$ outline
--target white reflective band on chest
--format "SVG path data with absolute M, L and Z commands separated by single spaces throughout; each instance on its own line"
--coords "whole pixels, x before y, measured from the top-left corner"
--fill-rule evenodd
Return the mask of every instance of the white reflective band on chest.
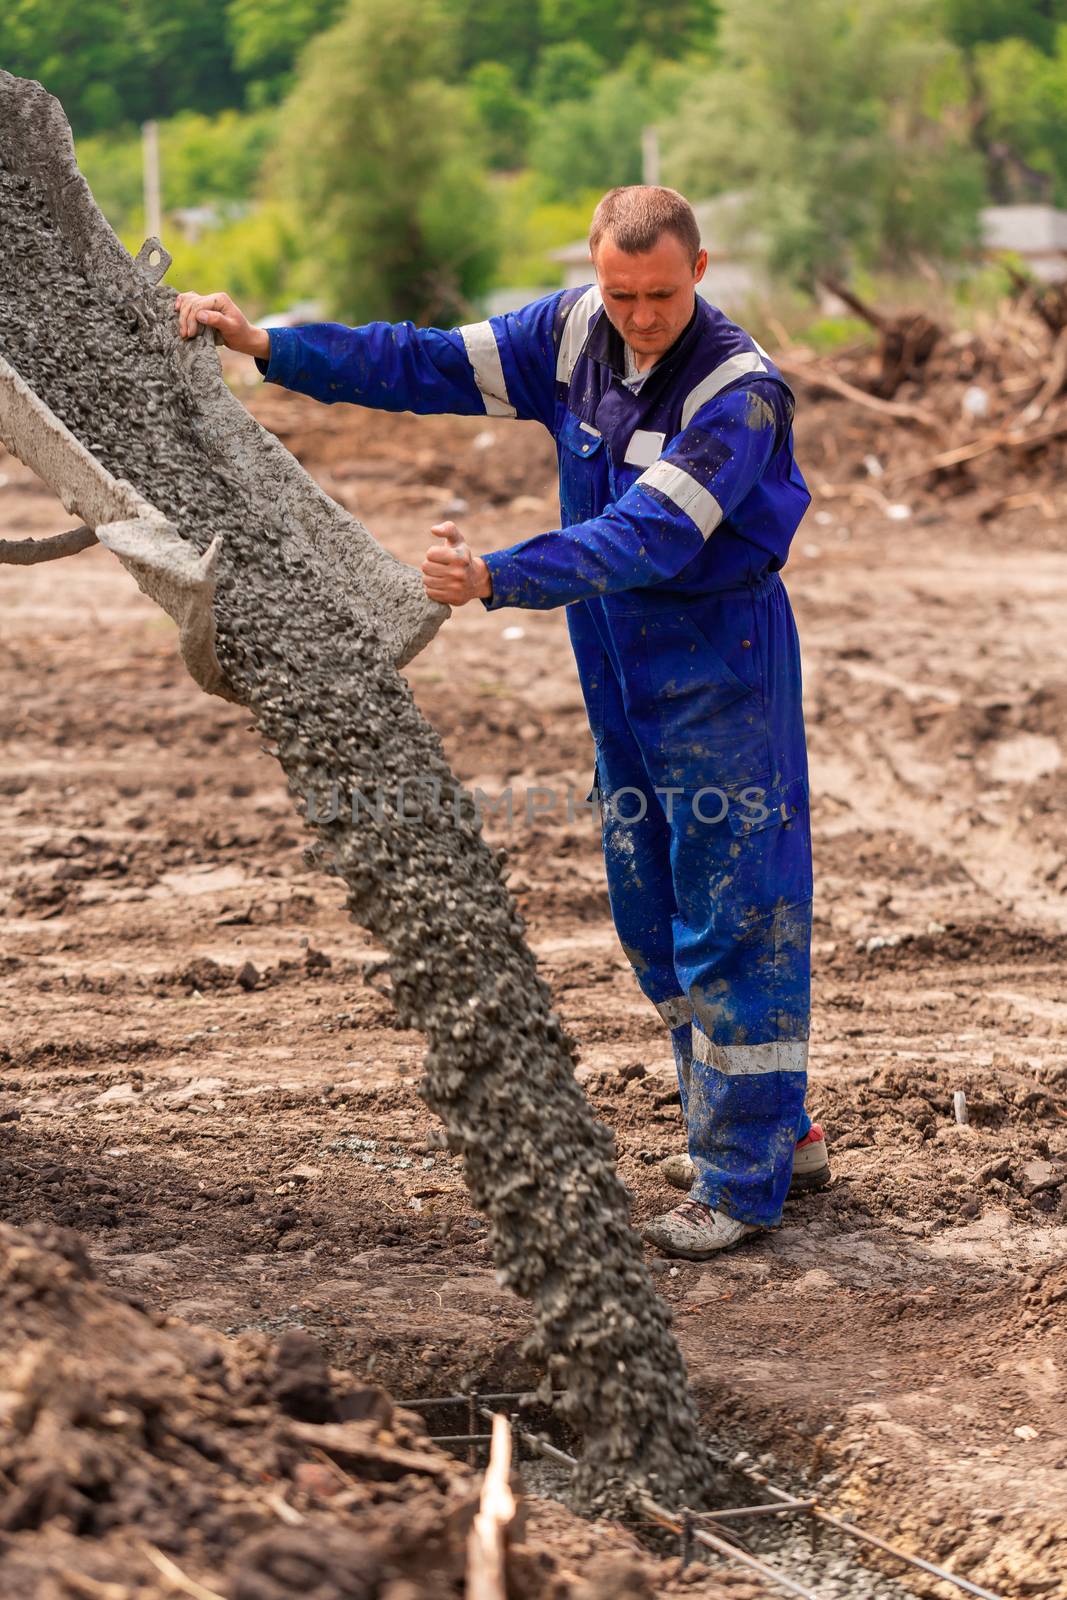
M 681 416 L 681 427 L 686 427 L 699 409 L 731 383 L 746 375 L 767 370 L 763 360 L 756 352 L 744 352 L 729 359 L 716 368 L 689 393 L 683 405 Z
M 756 1075 L 779 1071 L 802 1072 L 807 1069 L 808 1041 L 774 1041 L 760 1044 L 723 1046 L 713 1043 L 701 1029 L 695 1027 L 693 1038 L 694 1059 L 729 1076 Z
M 594 286 L 587 290 L 576 302 L 569 312 L 563 329 L 557 362 L 556 375 L 560 382 L 569 383 L 579 356 L 588 336 L 591 321 L 603 304 L 599 289 Z
M 487 416 L 516 418 L 516 411 L 509 401 L 497 342 L 490 321 L 485 321 L 475 324 L 459 328 L 479 392 L 484 400 Z
M 632 434 L 625 453 L 624 462 L 643 468 L 652 466 L 661 455 L 665 444 L 665 434 L 661 432 L 652 432 L 638 429 Z
M 656 1010 L 669 1028 L 674 1029 L 691 1022 L 692 1014 L 690 1003 L 685 996 L 679 996 L 660 1002 L 654 1002 Z
M 671 500 L 675 506 L 695 523 L 705 539 L 711 534 L 723 518 L 722 508 L 712 494 L 690 474 L 667 460 L 661 459 L 639 477 L 633 487 L 654 488 Z

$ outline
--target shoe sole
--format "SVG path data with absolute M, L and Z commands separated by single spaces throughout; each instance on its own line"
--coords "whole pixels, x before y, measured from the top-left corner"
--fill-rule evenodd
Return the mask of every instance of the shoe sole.
M 832 1174 L 830 1165 L 828 1160 L 824 1165 L 810 1173 L 804 1174 L 795 1174 L 792 1179 L 788 1193 L 789 1196 L 817 1192 L 828 1187 L 832 1179 Z
M 644 1241 L 666 1258 L 689 1260 L 699 1262 L 710 1260 L 736 1249 L 741 1245 L 749 1242 L 767 1231 L 763 1229 L 756 1229 L 752 1233 L 743 1235 L 731 1244 L 721 1246 L 706 1250 L 692 1251 L 668 1247 L 649 1238 L 644 1234 L 640 1235 Z

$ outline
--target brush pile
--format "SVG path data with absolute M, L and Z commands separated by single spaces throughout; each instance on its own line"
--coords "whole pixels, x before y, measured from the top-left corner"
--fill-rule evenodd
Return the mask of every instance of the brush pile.
M 876 343 L 852 346 L 826 359 L 788 341 L 774 357 L 802 401 L 803 458 L 817 499 L 873 505 L 895 521 L 913 514 L 931 520 L 944 512 L 984 520 L 1030 508 L 1050 522 L 1060 514 L 1058 494 L 1067 461 L 1067 285 L 1031 283 L 1018 277 L 1014 294 L 969 329 L 954 329 L 918 310 L 884 314 L 835 281 L 826 287 L 876 331 Z M 811 399 L 826 396 L 826 402 L 812 408 Z

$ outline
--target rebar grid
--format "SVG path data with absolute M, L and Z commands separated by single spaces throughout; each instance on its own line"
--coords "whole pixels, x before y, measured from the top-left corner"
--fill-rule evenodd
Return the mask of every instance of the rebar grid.
M 805 1600 L 820 1600 L 816 1594 L 753 1555 L 696 1524 L 765 1515 L 804 1514 L 850 1538 L 866 1544 L 899 1561 L 982 1600 L 1003 1600 L 1000 1596 L 962 1576 L 902 1550 L 868 1531 L 825 1510 L 814 1497 L 800 1498 L 774 1484 L 765 1474 L 746 1464 L 744 1457 L 735 1457 L 727 1464 L 772 1497 L 773 1502 L 698 1514 L 685 1507 L 675 1514 L 644 1495 L 641 1504 L 651 1521 L 680 1537 L 684 1561 L 688 1559 L 694 1542 L 760 1574 L 767 1581 Z M 533 1391 L 515 1391 L 496 1394 L 471 1393 L 400 1402 L 404 1409 L 417 1410 L 450 1405 L 466 1406 L 472 1431 L 464 1434 L 433 1436 L 432 1443 L 467 1445 L 469 1461 L 477 1444 L 487 1443 L 491 1436 L 473 1432 L 474 1414 L 491 1421 L 493 1415 L 486 1403 L 526 1402 L 547 1408 L 566 1391 L 555 1391 L 547 1403 Z M 509 1411 L 509 1420 L 518 1439 L 534 1452 L 573 1471 L 578 1459 L 525 1429 Z

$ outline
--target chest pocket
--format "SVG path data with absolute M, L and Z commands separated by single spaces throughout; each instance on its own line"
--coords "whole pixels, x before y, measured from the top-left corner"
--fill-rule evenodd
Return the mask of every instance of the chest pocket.
M 557 435 L 561 512 L 564 527 L 597 516 L 611 499 L 608 478 L 608 457 L 603 437 L 568 410 Z

